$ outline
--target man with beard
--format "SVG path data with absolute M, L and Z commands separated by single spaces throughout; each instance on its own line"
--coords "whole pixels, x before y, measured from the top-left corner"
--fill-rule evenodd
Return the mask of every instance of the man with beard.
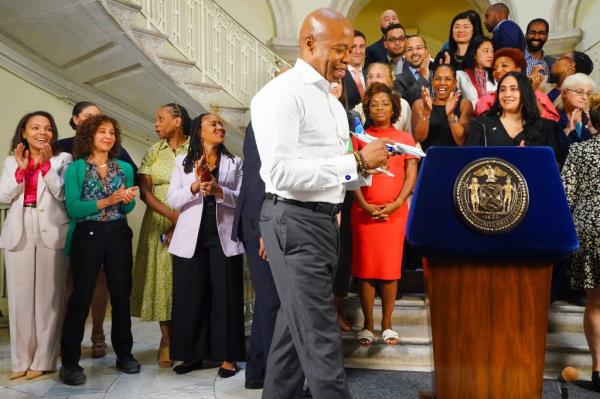
M 529 76 L 536 70 L 543 75 L 550 78 L 550 73 L 551 67 L 555 60 L 553 57 L 544 54 L 543 47 L 548 38 L 549 30 L 549 24 L 545 19 L 537 18 L 528 23 L 525 35 L 527 47 L 525 51 L 525 57 L 527 64 L 526 74 Z
M 504 3 L 495 3 L 487 8 L 485 12 L 485 16 L 484 24 L 489 32 L 492 33 L 492 42 L 494 51 L 504 48 L 517 48 L 524 52 L 526 44 L 524 36 L 519 26 L 514 22 L 508 19 L 509 15 L 509 9 Z
M 406 38 L 405 63 L 409 66 L 402 73 L 395 76 L 394 88 L 402 98 L 406 99 L 411 106 L 416 99 L 421 98 L 421 93 L 422 87 L 431 88 L 432 63 L 425 39 L 419 35 L 413 35 Z
M 366 70 L 369 64 L 373 62 L 377 62 L 388 63 L 387 56 L 387 50 L 384 44 L 385 36 L 384 32 L 387 27 L 392 24 L 398 24 L 399 22 L 398 16 L 395 11 L 390 9 L 391 10 L 385 10 L 380 16 L 380 28 L 383 35 L 381 39 L 369 46 L 366 50 L 364 69 Z
M 406 39 L 405 30 L 401 24 L 397 23 L 395 24 L 390 24 L 384 31 L 384 45 L 387 51 L 385 63 L 388 63 L 392 69 L 394 76 L 403 72 L 404 72 L 404 58 Z

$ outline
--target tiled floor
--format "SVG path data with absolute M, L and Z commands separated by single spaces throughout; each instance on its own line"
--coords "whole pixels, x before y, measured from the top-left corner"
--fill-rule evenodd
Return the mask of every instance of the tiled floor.
M 49 398 L 58 399 L 103 399 L 107 398 L 182 399 L 225 399 L 260 398 L 261 390 L 248 391 L 244 387 L 244 371 L 229 379 L 222 379 L 216 376 L 216 368 L 200 370 L 184 375 L 176 375 L 171 369 L 159 369 L 156 360 L 156 352 L 160 336 L 158 323 L 142 323 L 133 318 L 134 355 L 142 365 L 142 373 L 130 376 L 119 372 L 114 368 L 116 357 L 110 349 L 107 358 L 93 360 L 90 356 L 89 330 L 86 332 L 82 357 L 80 364 L 85 370 L 87 381 L 85 385 L 77 387 L 66 386 L 59 381 L 57 372 L 43 376 L 31 382 L 24 379 L 9 381 L 8 376 L 10 369 L 10 354 L 8 329 L 4 328 L 0 329 L 0 399 L 11 399 Z M 104 325 L 110 331 L 109 320 Z

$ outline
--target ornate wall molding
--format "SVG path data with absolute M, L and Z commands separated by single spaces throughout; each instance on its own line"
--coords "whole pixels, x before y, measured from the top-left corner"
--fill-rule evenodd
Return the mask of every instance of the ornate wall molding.
M 293 7 L 290 0 L 267 0 L 273 15 L 276 35 L 271 41 L 271 48 L 281 57 L 289 63 L 293 64 L 299 55 L 298 39 L 297 39 L 299 28 L 297 24 Z

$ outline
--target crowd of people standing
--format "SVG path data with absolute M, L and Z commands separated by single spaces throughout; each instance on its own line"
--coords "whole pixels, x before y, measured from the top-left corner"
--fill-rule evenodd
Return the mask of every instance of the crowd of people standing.
M 221 361 L 217 375 L 227 379 L 239 370 L 237 362 L 247 360 L 246 388 L 266 388 L 264 397 L 296 397 L 305 377 L 317 397 L 346 397 L 338 332 L 353 330 L 342 311 L 351 276 L 356 279 L 365 323 L 355 334 L 360 345 L 370 346 L 377 335 L 373 314 L 377 288 L 382 298 L 381 337 L 390 346 L 400 342 L 391 320 L 406 252 L 404 238 L 410 198 L 418 171 L 418 157 L 404 155 L 387 158 L 384 142 L 391 140 L 426 150 L 433 146 L 549 146 L 562 173 L 583 248 L 572 261 L 573 287 L 587 290 L 586 333 L 594 361 L 594 382 L 600 387 L 600 345 L 598 338 L 600 271 L 597 266 L 599 227 L 592 216 L 599 206 L 585 190 L 600 186 L 595 183 L 597 160 L 598 99 L 590 76 L 594 65 L 586 54 L 572 51 L 556 60 L 542 52 L 551 26 L 543 19 L 532 19 L 524 33 L 509 17 L 507 7 L 500 2 L 487 9 L 484 19 L 470 9 L 452 18 L 447 41 L 433 58 L 423 35 L 407 35 L 396 12 L 387 9 L 380 15 L 381 38 L 369 47 L 365 35 L 331 12 L 320 10 L 308 16 L 301 29 L 301 56 L 294 67 L 269 83 L 252 101 L 252 119 L 244 140 L 244 162 L 226 149 L 223 121 L 211 112 L 192 119 L 183 105 L 168 103 L 156 110 L 155 131 L 160 139 L 147 150 L 139 169 L 121 144 L 120 124 L 91 102 L 76 103 L 70 122 L 76 136 L 60 141 L 54 117 L 43 110 L 27 114 L 18 122 L 0 178 L 0 202 L 10 205 L 0 240 L 5 255 L 10 319 L 12 378 L 32 379 L 56 369 L 59 353 L 61 358 L 60 380 L 69 385 L 82 385 L 87 379 L 79 363 L 86 318 L 92 308 L 92 357 L 106 356 L 103 323 L 109 298 L 112 315 L 111 339 L 118 371 L 138 374 L 141 366 L 132 354 L 131 316 L 158 323 L 161 335 L 157 353 L 158 366 L 183 374 L 203 367 L 206 360 Z M 256 293 L 256 308 L 249 350 L 245 351 L 242 283 L 244 251 Z M 135 260 L 127 215 L 135 208 L 137 197 L 146 204 Z M 347 134 L 362 127 L 379 140 L 367 145 Z M 555 267 L 556 295 L 570 265 L 564 262 Z M 314 36 L 321 23 L 335 28 L 327 39 Z M 372 169 L 385 166 L 387 174 L 373 174 Z M 332 109 L 332 115 L 321 117 L 319 109 Z M 333 47 L 341 49 L 336 56 L 326 53 Z M 298 103 L 306 113 L 298 116 Z

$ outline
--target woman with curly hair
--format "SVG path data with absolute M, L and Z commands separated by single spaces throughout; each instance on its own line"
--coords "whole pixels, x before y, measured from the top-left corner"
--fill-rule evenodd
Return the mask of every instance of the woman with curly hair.
M 355 201 L 351 210 L 352 248 L 353 252 L 352 275 L 359 279 L 361 304 L 364 317 L 364 326 L 357 336 L 359 343 L 365 346 L 370 345 L 374 337 L 373 309 L 377 284 L 380 288 L 383 314 L 381 327 L 382 337 L 387 344 L 394 345 L 399 342 L 399 337 L 392 327 L 392 314 L 396 298 L 398 283 L 401 273 L 404 237 L 408 213 L 407 199 L 412 192 L 417 177 L 417 158 L 406 155 L 399 155 L 389 158 L 389 171 L 395 176 L 374 175 L 371 186 L 354 191 Z M 366 132 L 377 138 L 388 138 L 397 142 L 414 146 L 414 140 L 409 133 L 396 130 L 393 125 L 400 112 L 400 98 L 384 84 L 376 83 L 368 87 L 363 102 L 366 115 L 373 123 Z M 359 150 L 365 145 L 353 138 L 354 149 Z M 389 237 L 394 237 L 395 245 L 387 245 Z
M 134 184 L 133 169 L 129 164 L 115 158 L 120 150 L 121 132 L 116 119 L 103 115 L 97 115 L 86 120 L 80 127 L 74 141 L 74 153 L 76 160 L 68 168 L 65 179 L 66 209 L 72 218 L 64 254 L 70 255 L 74 284 L 73 292 L 68 302 L 61 343 L 62 365 L 59 378 L 67 385 L 82 385 L 86 378 L 79 364 L 84 327 L 100 268 L 104 267 L 107 278 L 112 309 L 111 341 L 117 356 L 116 368 L 124 373 L 140 373 L 140 364 L 131 356 L 132 342 L 129 296 L 131 291 L 132 269 L 132 232 L 127 223 L 126 215 L 134 208 L 137 188 Z
M 32 379 L 56 368 L 60 327 L 64 307 L 63 302 L 68 260 L 63 254 L 67 230 L 66 225 L 69 219 L 64 206 L 63 172 L 71 161 L 71 154 L 58 151 L 56 143 L 58 132 L 53 118 L 48 112 L 38 111 L 24 115 L 17 125 L 8 156 L 4 163 L 0 180 L 0 203 L 10 205 L 0 237 L 0 248 L 4 249 L 10 330 L 11 373 L 9 379 L 22 378 Z

